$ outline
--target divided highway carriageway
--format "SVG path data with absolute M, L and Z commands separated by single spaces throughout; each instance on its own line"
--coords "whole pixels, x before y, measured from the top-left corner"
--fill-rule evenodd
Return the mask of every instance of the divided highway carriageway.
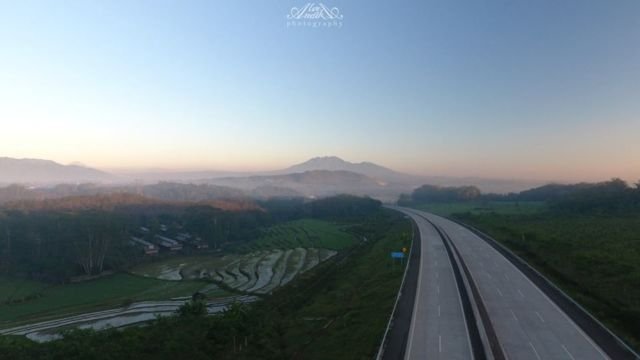
M 634 351 L 546 279 L 510 252 L 485 235 L 467 226 L 436 215 L 408 208 L 389 206 L 404 213 L 414 221 L 419 232 L 414 241 L 420 241 L 417 281 L 405 286 L 416 286 L 411 315 L 396 323 L 392 321 L 393 327 L 406 327 L 407 331 L 390 331 L 391 336 L 403 336 L 402 349 L 384 349 L 383 359 L 511 359 L 536 360 L 559 359 L 577 360 L 604 359 L 640 359 Z

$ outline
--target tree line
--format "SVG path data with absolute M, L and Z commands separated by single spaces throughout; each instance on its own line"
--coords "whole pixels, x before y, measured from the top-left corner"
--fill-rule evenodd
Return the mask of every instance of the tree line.
M 492 201 L 533 201 L 546 202 L 551 210 L 583 213 L 640 211 L 640 182 L 630 185 L 622 179 L 615 178 L 608 181 L 593 183 L 563 184 L 550 184 L 523 191 L 518 193 L 500 194 L 483 194 L 476 186 L 444 187 L 432 185 L 424 185 L 416 189 L 410 194 L 402 194 L 397 202 L 401 205 L 407 205 L 425 203 L 451 202 Z
M 450 187 L 425 184 L 421 186 L 413 191 L 410 195 L 402 194 L 398 202 L 401 205 L 408 205 L 414 203 L 445 202 L 470 201 L 481 199 L 482 194 L 478 187 L 472 186 Z

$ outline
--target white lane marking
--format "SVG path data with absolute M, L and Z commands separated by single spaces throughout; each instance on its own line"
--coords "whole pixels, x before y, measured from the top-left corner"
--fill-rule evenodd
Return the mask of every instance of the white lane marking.
M 426 250 L 425 242 L 423 242 L 422 233 L 420 230 L 420 226 L 418 226 L 418 230 L 420 238 L 421 246 L 420 262 L 419 266 L 418 281 L 416 293 L 414 300 L 413 314 L 410 327 L 410 335 L 407 348 L 407 351 L 405 359 L 411 359 L 412 343 L 414 338 L 414 334 L 416 325 L 416 319 L 419 308 L 421 289 L 423 269 L 423 265 L 425 261 L 425 255 L 424 253 Z M 419 219 L 412 217 L 417 224 Z
M 441 337 L 439 334 L 439 342 L 438 340 L 439 346 L 439 351 L 440 353 L 442 352 L 442 348 Z
M 455 292 L 457 293 L 457 297 L 461 314 L 464 314 L 464 309 L 461 298 L 460 294 L 460 290 L 455 280 L 455 276 L 452 270 L 450 271 L 452 280 L 455 285 Z M 465 336 L 467 340 L 468 347 L 469 353 L 469 359 L 473 359 L 474 357 L 471 342 L 470 336 Z M 467 322 L 466 318 L 462 315 L 463 322 L 465 326 L 466 334 L 469 334 L 469 325 Z M 449 268 L 453 270 L 453 264 L 447 255 L 444 260 L 449 264 Z M 441 242 L 445 240 L 441 238 Z
M 536 314 L 540 320 L 544 323 L 545 321 L 542 317 L 539 312 L 535 311 Z
M 506 280 L 510 280 L 509 276 L 505 273 L 504 276 Z
M 440 287 L 438 284 L 437 286 L 436 290 L 437 288 L 437 292 L 439 295 L 440 291 Z
M 518 319 L 513 311 L 514 310 L 510 310 L 511 313 L 513 317 L 517 322 L 518 320 Z
M 533 351 L 536 356 L 536 357 L 538 360 L 542 360 L 533 344 L 530 341 L 529 344 Z
M 493 278 L 489 272 L 485 272 L 487 276 L 491 279 L 493 279 Z
M 435 276 L 436 279 L 440 278 L 439 277 L 439 273 L 440 272 L 436 271 Z
M 561 344 L 563 345 L 561 345 L 564 350 L 570 358 L 571 360 L 575 360 L 575 358 L 573 356 L 568 350 L 565 346 L 566 345 Z
M 558 305 L 554 302 L 519 269 L 510 261 L 507 260 L 506 262 L 510 268 L 512 268 L 514 272 L 520 276 L 535 289 L 570 323 L 597 352 L 601 355 L 603 359 L 609 359 L 600 348 L 593 341 L 589 336 L 587 336 L 581 328 L 564 312 L 560 309 Z M 504 256 L 495 249 L 492 246 L 485 242 L 486 247 L 488 247 L 490 253 L 495 256 Z M 524 298 L 524 294 L 518 289 L 519 294 Z M 470 233 L 477 238 L 479 238 L 476 234 Z M 450 221 L 449 222 L 456 224 Z
M 438 317 L 442 316 L 441 315 L 441 307 L 442 306 L 438 305 Z
M 467 339 L 467 349 L 469 349 L 469 359 L 473 359 L 473 350 L 471 344 L 471 340 L 469 336 L 465 336 Z M 464 308 L 462 305 L 462 299 L 460 296 L 460 290 L 458 287 L 457 282 L 455 289 L 458 294 L 457 299 L 458 297 L 458 304 L 460 305 L 460 309 L 461 313 L 464 313 Z M 469 334 L 469 325 L 466 318 L 462 315 L 462 321 L 464 322 L 464 326 L 467 330 L 467 334 Z M 453 269 L 453 265 L 450 260 L 448 256 L 445 256 L 445 260 L 449 265 L 451 269 Z M 419 216 L 431 215 L 432 214 L 425 213 L 420 211 L 418 215 Z M 431 224 L 425 219 L 429 225 L 434 226 Z M 408 356 L 404 359 L 411 359 Z M 451 277 L 454 276 L 452 271 Z M 480 297 L 482 300 L 482 293 Z M 442 238 L 439 240 L 444 241 Z
M 496 289 L 499 295 L 502 297 L 503 295 L 499 288 L 497 286 Z

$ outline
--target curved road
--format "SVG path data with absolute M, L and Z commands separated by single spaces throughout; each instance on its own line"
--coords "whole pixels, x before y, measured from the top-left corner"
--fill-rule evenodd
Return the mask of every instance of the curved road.
M 427 219 L 444 231 L 455 245 L 468 268 L 479 290 L 481 299 L 486 307 L 490 319 L 506 358 L 511 359 L 535 360 L 550 359 L 577 360 L 605 359 L 609 358 L 569 317 L 517 268 L 501 254 L 471 231 L 454 222 L 432 214 L 411 209 L 396 208 L 415 217 Z M 433 302 L 425 302 L 416 300 L 416 304 L 421 304 L 415 317 L 416 326 L 420 328 L 427 325 L 420 325 L 421 322 L 429 322 L 429 314 L 433 314 L 433 309 L 421 308 L 433 306 Z M 437 294 L 438 285 L 442 290 L 445 280 L 453 284 L 453 280 L 449 277 L 422 286 L 434 286 Z M 414 343 L 422 341 L 431 343 L 430 336 L 423 338 L 421 332 L 415 334 Z M 423 358 L 422 353 L 412 352 L 410 358 Z M 422 256 L 433 257 L 434 255 L 423 252 Z M 421 275 L 429 278 L 428 272 L 422 271 Z M 430 233 L 425 224 L 425 232 Z
M 416 223 L 419 230 L 421 242 L 419 273 L 413 311 L 405 355 L 405 359 L 473 359 L 472 350 L 460 296 L 454 276 L 453 269 L 442 240 L 432 225 L 422 217 L 418 216 L 411 210 L 397 207 L 392 207 L 411 217 Z

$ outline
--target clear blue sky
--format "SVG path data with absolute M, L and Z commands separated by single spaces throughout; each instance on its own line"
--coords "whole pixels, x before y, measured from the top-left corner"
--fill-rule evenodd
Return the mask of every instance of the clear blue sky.
M 287 27 L 286 14 L 307 1 L 256 0 L 194 1 L 26 1 L 0 0 L 0 156 L 49 158 L 65 163 L 76 161 L 103 168 L 150 167 L 201 169 L 265 169 L 282 167 L 317 155 L 337 155 L 352 161 L 372 161 L 413 173 L 549 179 L 604 179 L 614 176 L 637 179 L 640 173 L 640 1 L 526 0 L 323 1 L 328 7 L 337 7 L 343 16 L 341 28 Z

